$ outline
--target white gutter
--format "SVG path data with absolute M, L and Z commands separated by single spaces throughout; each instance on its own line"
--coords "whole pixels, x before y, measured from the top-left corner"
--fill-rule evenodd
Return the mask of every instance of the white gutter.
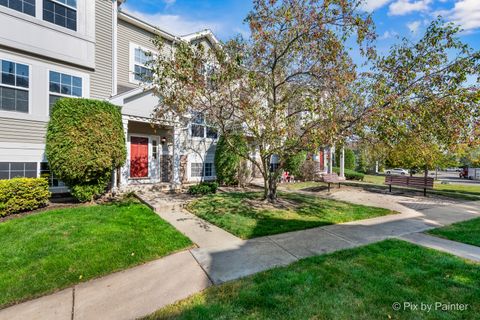
M 177 41 L 182 40 L 181 38 L 160 29 L 133 16 L 123 11 L 119 11 L 118 14 L 118 18 L 147 31 L 159 35 L 168 40 L 173 41 Z

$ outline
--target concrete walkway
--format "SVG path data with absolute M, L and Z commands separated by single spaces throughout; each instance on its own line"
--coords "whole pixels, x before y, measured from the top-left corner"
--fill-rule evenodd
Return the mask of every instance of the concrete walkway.
M 400 239 L 419 245 L 437 250 L 455 255 L 473 261 L 480 262 L 480 247 L 475 246 L 462 243 L 441 238 L 420 233 L 413 233 L 399 237 Z
M 164 196 L 159 197 L 157 193 L 145 193 L 141 195 L 142 199 L 155 209 L 158 214 L 194 241 L 198 248 L 182 252 L 130 269 L 87 282 L 57 293 L 11 307 L 0 311 L 0 320 L 33 319 L 65 320 L 70 319 L 133 319 L 144 316 L 156 310 L 215 284 L 239 278 L 279 266 L 284 266 L 303 258 L 367 244 L 394 237 L 452 253 L 475 260 L 479 256 L 473 255 L 465 246 L 458 252 L 459 245 L 447 244 L 448 240 L 433 240 L 419 232 L 456 222 L 480 217 L 480 202 L 456 202 L 431 198 L 384 195 L 344 188 L 331 194 L 331 198 L 398 210 L 399 214 L 299 231 L 247 240 L 242 240 L 215 226 L 183 210 L 184 198 Z

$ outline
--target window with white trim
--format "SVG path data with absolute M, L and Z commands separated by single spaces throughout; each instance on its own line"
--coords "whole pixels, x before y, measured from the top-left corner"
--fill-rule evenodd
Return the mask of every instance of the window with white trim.
M 0 5 L 27 14 L 31 16 L 35 16 L 35 0 L 0 0 Z
M 149 67 L 149 63 L 152 59 L 151 55 L 151 51 L 147 49 L 134 44 L 130 44 L 131 63 L 130 67 L 131 73 L 132 71 L 131 77 L 131 81 L 136 83 L 145 82 L 150 82 L 153 74 L 151 68 Z
M 29 66 L 5 60 L 0 60 L 1 64 L 0 95 L 0 111 L 11 111 L 27 113 L 29 112 Z
M 191 163 L 191 177 L 212 177 L 215 175 L 214 168 L 214 164 L 210 162 L 208 163 Z
M 0 162 L 0 180 L 5 179 L 12 179 L 18 177 L 37 178 L 37 162 Z
M 59 26 L 67 28 L 76 32 L 77 28 L 77 15 L 76 0 L 43 0 L 43 20 L 53 23 Z
M 83 89 L 82 78 L 80 77 L 70 75 L 53 71 L 49 71 L 49 105 L 50 111 L 55 102 L 60 99 L 64 97 L 82 97 Z
M 207 125 L 205 118 L 202 113 L 195 113 L 193 117 L 190 126 L 191 137 L 206 138 L 204 137 L 214 139 L 218 138 L 218 134 L 217 130 L 213 127 Z
M 203 163 L 191 163 L 191 176 L 194 177 L 202 177 L 203 175 Z

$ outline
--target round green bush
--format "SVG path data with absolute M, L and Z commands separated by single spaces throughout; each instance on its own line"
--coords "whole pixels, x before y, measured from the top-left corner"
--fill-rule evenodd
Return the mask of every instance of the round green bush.
M 238 174 L 242 158 L 239 154 L 248 152 L 247 148 L 247 144 L 244 137 L 238 134 L 228 135 L 228 143 L 224 136 L 220 136 L 216 146 L 215 157 L 214 161 L 217 179 L 221 185 L 238 185 Z
M 302 174 L 302 170 L 301 170 L 303 165 L 306 160 L 307 154 L 306 152 L 300 152 L 296 154 L 286 158 L 285 161 L 284 167 L 284 171 L 288 172 L 296 177 L 300 177 Z
M 57 101 L 53 107 L 47 131 L 46 144 L 46 155 L 52 172 L 68 185 L 73 196 L 83 202 L 90 201 L 104 192 L 110 180 L 113 169 L 122 166 L 126 158 L 126 148 L 120 108 L 105 101 L 73 98 L 65 98 Z

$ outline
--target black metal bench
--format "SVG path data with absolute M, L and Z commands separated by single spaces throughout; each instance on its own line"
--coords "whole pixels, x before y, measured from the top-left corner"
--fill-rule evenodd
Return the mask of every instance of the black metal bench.
M 337 174 L 338 173 L 331 173 L 329 174 L 323 174 L 322 177 L 323 182 L 327 183 L 328 185 L 328 191 L 330 191 L 330 185 L 333 183 L 338 183 L 338 187 L 340 188 L 340 182 L 342 181 Z
M 389 192 L 392 192 L 392 185 L 411 188 L 422 189 L 424 190 L 424 196 L 426 196 L 427 189 L 433 189 L 434 183 L 434 179 L 430 177 L 419 177 L 401 176 L 389 175 L 385 177 L 385 184 L 389 186 Z

